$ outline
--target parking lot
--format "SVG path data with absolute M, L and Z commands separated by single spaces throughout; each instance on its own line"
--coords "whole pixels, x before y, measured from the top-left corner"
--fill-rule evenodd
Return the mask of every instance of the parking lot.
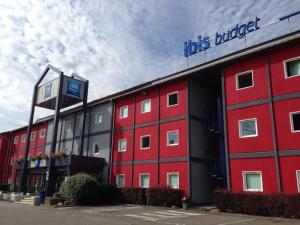
M 58 224 L 69 225 L 139 225 L 152 225 L 156 224 L 175 225 L 228 225 L 232 224 L 241 225 L 276 225 L 280 224 L 287 225 L 300 225 L 300 220 L 293 220 L 277 218 L 269 218 L 230 214 L 210 213 L 206 213 L 196 210 L 187 210 L 156 207 L 149 207 L 133 205 L 106 206 L 96 207 L 80 207 L 58 208 L 42 206 L 38 207 L 22 205 L 5 202 L 0 202 L 0 225 L 54 225 Z

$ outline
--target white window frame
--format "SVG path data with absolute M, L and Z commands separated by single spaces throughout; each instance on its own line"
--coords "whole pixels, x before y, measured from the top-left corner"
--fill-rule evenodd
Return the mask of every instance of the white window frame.
M 152 104 L 151 99 L 145 99 L 147 100 L 143 100 L 141 103 L 141 113 L 147 113 L 151 112 L 152 108 Z M 145 102 L 149 102 L 150 104 L 150 110 L 148 111 L 143 111 L 143 105 Z
M 46 134 L 46 129 L 44 128 L 39 131 L 39 136 L 40 138 L 44 138 Z
M 19 136 L 15 136 L 14 138 L 14 142 L 12 143 L 17 144 L 19 140 Z
M 35 140 L 36 135 L 36 131 L 32 131 L 30 137 L 31 142 L 33 140 Z
M 256 137 L 258 136 L 258 131 L 257 118 L 250 118 L 248 119 L 238 120 L 239 134 L 239 138 L 243 138 Z M 254 119 L 255 123 L 256 134 L 252 135 L 241 136 L 241 123 L 247 121 L 253 121 Z
M 300 173 L 300 170 L 296 170 L 296 174 L 297 186 L 298 193 L 300 193 L 300 179 L 298 177 L 298 173 Z
M 126 177 L 125 174 L 117 174 L 116 177 L 116 186 L 119 188 L 125 187 L 125 186 L 126 180 L 125 182 Z M 121 176 L 125 177 L 124 178 L 124 182 L 123 186 L 119 186 L 118 183 L 118 178 Z
M 21 142 L 26 142 L 27 134 L 23 134 L 21 137 Z
M 96 155 L 100 154 L 100 144 L 98 143 L 93 143 L 93 154 L 98 154 Z M 95 146 L 97 145 L 99 149 L 99 152 L 95 152 Z
M 254 81 L 253 70 L 249 70 L 247 71 L 243 71 L 245 72 L 238 73 L 235 75 L 236 83 L 236 89 L 237 91 L 246 89 L 254 87 Z M 238 77 L 244 75 L 248 73 L 251 73 L 252 81 L 252 85 L 247 87 L 241 88 L 239 88 L 239 86 Z
M 297 133 L 300 132 L 300 130 L 297 130 L 297 132 L 294 128 L 293 118 L 292 120 L 292 118 L 294 114 L 300 114 L 300 111 L 294 111 L 296 112 L 291 112 L 289 113 L 290 121 L 291 132 L 293 133 Z
M 168 172 L 167 175 L 167 187 L 169 187 L 175 189 L 179 189 L 180 187 L 180 177 L 179 172 Z M 170 187 L 169 180 L 169 176 L 172 175 L 177 175 L 178 177 L 178 187 Z
M 177 91 L 169 93 L 167 95 L 167 107 L 173 107 L 178 105 L 179 103 L 179 92 Z M 177 104 L 171 105 L 169 103 L 169 96 L 173 94 L 177 94 Z
M 243 190 L 247 192 L 263 192 L 263 186 L 262 171 L 242 171 L 243 185 Z M 246 176 L 248 174 L 258 174 L 260 175 L 261 189 L 247 189 Z
M 127 118 L 129 113 L 129 109 L 127 104 L 126 106 L 124 106 L 120 107 L 120 116 L 119 114 L 120 119 Z M 122 109 L 125 109 L 123 108 L 127 108 L 127 115 L 126 116 L 122 116 Z
M 167 146 L 175 146 L 179 145 L 179 136 L 180 138 L 179 134 L 179 130 L 173 130 L 171 131 L 167 131 Z M 174 144 L 169 144 L 169 133 L 171 133 L 172 132 L 177 132 L 178 138 L 178 142 Z
M 151 135 L 142 135 L 144 136 L 140 136 L 140 149 L 146 150 L 144 149 L 150 149 L 151 143 Z M 149 147 L 142 147 L 142 139 L 145 137 L 149 137 Z
M 122 139 L 118 139 L 118 152 L 126 152 L 127 151 L 127 138 L 120 138 Z M 124 140 L 126 141 L 126 149 L 124 150 L 122 150 L 120 149 L 121 145 L 120 146 L 121 141 L 125 141 Z
M 290 62 L 297 60 L 299 60 L 300 58 L 300 56 L 298 56 L 296 57 L 287 59 L 283 61 L 284 70 L 285 78 L 286 79 L 288 79 L 300 76 L 300 74 L 288 77 L 287 67 L 287 63 Z
M 144 188 L 149 188 L 150 186 L 150 173 L 140 173 L 139 176 L 139 187 Z M 142 181 L 141 183 L 141 177 L 145 175 L 147 175 L 149 180 L 149 182 L 148 186 L 143 186 L 141 185 Z
M 103 116 L 101 112 L 97 112 L 96 114 L 95 112 L 95 124 L 101 124 L 103 120 Z M 99 116 L 101 117 L 101 121 L 99 122 L 97 119 L 98 115 Z

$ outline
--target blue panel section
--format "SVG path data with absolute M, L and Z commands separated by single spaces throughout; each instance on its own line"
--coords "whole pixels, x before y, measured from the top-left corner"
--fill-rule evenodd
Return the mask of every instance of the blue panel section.
M 80 97 L 80 93 L 81 83 L 77 81 L 69 80 L 67 80 L 67 87 L 66 94 L 71 95 L 78 97 Z

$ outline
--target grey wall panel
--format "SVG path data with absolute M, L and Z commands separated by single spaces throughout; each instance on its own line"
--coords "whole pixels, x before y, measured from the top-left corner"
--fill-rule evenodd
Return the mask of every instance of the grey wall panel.
M 71 154 L 72 152 L 72 141 L 68 141 L 66 142 L 62 142 L 60 146 L 61 151 L 65 152 L 67 154 Z
M 105 158 L 107 162 L 109 162 L 110 154 L 110 134 L 105 134 L 101 135 L 91 136 L 89 142 L 89 152 L 91 156 Z M 97 144 L 99 148 L 99 153 L 96 153 L 95 155 L 94 148 L 95 144 Z
M 105 130 L 110 130 L 111 128 L 112 107 L 112 103 L 105 103 L 107 104 L 100 105 L 92 108 L 91 111 L 91 118 L 90 129 L 90 133 L 94 133 L 99 132 Z M 97 114 L 101 114 L 102 116 L 102 122 L 97 124 L 95 123 Z
M 208 167 L 207 163 L 203 163 L 193 162 L 191 166 L 192 192 L 192 201 L 196 203 L 204 204 L 211 203 L 212 201 L 212 184 L 211 179 L 208 172 Z
M 63 116 L 62 128 L 62 132 L 61 139 L 72 138 L 73 136 L 73 132 L 75 131 L 73 131 L 75 119 L 75 114 L 72 114 L 68 115 L 64 117 Z M 67 129 L 68 127 L 69 125 L 69 129 Z
M 46 145 L 45 148 L 45 153 L 49 156 L 50 156 L 51 146 L 52 145 Z
M 48 142 L 48 143 L 52 141 L 53 129 L 53 120 L 52 120 L 48 122 L 47 135 L 46 142 Z
M 77 139 L 74 139 L 73 154 L 78 155 L 80 154 L 80 150 L 79 149 L 81 140 L 80 138 L 76 138 Z M 84 156 L 87 156 L 87 143 L 88 139 L 86 138 L 84 138 L 84 142 L 83 153 Z
M 58 127 L 57 130 L 58 128 L 57 133 L 57 140 L 60 140 L 61 129 L 62 123 L 62 118 L 60 118 L 58 123 Z
M 82 126 L 83 122 L 82 112 L 78 112 L 76 115 L 76 121 L 75 132 L 75 136 L 77 137 L 81 135 Z M 85 134 L 88 134 L 89 120 L 89 113 L 88 111 L 86 115 L 85 128 Z

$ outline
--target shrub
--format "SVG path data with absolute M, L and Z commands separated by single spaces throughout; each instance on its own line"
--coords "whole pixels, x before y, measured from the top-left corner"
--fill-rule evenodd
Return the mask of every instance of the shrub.
M 223 212 L 243 213 L 253 215 L 270 216 L 274 216 L 278 217 L 282 216 L 290 218 L 300 218 L 300 194 L 289 195 L 287 194 L 275 194 L 253 193 L 234 193 L 226 191 L 219 190 L 214 192 L 214 196 L 213 197 L 214 203 L 219 210 Z
M 0 185 L 0 190 L 4 192 L 8 192 L 10 188 L 10 185 L 8 184 L 4 184 Z
M 121 188 L 119 189 L 120 193 L 120 200 L 122 203 L 139 204 L 146 204 L 146 200 L 145 189 L 143 188 Z
M 62 183 L 58 195 L 64 198 L 68 198 L 71 204 L 74 205 L 82 205 L 95 204 L 97 203 L 98 195 L 98 188 L 99 184 L 95 178 L 89 175 L 82 173 L 78 174 L 70 177 Z

